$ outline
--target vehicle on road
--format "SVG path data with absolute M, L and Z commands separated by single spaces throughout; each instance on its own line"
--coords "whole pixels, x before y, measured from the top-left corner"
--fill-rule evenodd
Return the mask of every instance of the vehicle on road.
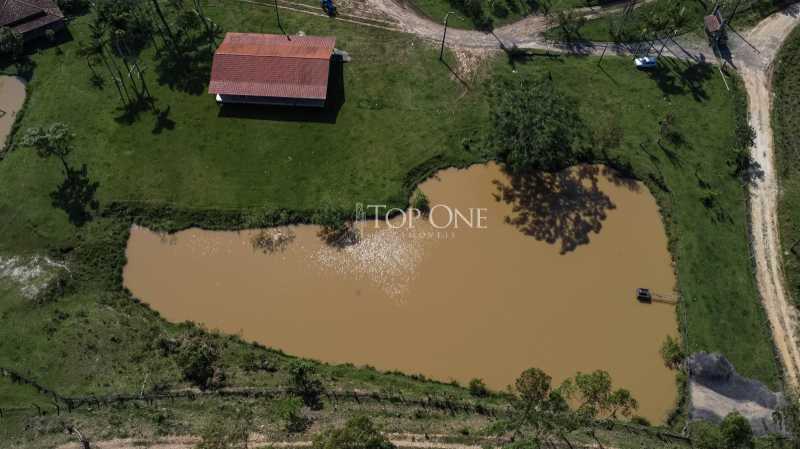
M 646 56 L 644 57 L 635 58 L 634 62 L 636 67 L 639 69 L 649 69 L 657 67 L 657 57 Z

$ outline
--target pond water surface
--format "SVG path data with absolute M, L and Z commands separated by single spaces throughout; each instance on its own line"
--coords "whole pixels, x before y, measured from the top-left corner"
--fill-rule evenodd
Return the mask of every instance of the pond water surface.
M 2 151 L 7 137 L 14 123 L 17 114 L 24 104 L 26 93 L 26 89 L 24 81 L 18 77 L 6 76 L 0 76 L 0 151 Z
M 270 252 L 255 248 L 252 241 L 264 231 L 214 232 L 192 229 L 166 237 L 134 226 L 128 246 L 125 286 L 171 321 L 192 320 L 297 355 L 333 362 L 349 362 L 426 375 L 440 380 L 482 378 L 493 388 L 505 388 L 527 367 L 540 367 L 557 382 L 579 371 L 608 370 L 618 386 L 629 388 L 640 403 L 639 414 L 660 423 L 676 399 L 675 375 L 665 368 L 658 351 L 666 336 L 676 334 L 675 308 L 662 304 L 639 304 L 634 297 L 636 287 L 648 287 L 657 292 L 671 294 L 675 282 L 663 226 L 654 198 L 642 184 L 615 176 L 600 166 L 581 166 L 559 173 L 510 178 L 495 164 L 487 164 L 463 170 L 449 169 L 420 186 L 432 202 L 469 214 L 470 209 L 483 208 L 482 228 L 435 229 L 428 221 L 418 220 L 413 228 L 391 229 L 401 223 L 360 222 L 361 242 L 338 250 L 320 241 L 316 226 L 294 226 L 273 231 L 292 238 L 285 245 Z M 432 214 L 440 227 L 450 217 L 443 207 Z

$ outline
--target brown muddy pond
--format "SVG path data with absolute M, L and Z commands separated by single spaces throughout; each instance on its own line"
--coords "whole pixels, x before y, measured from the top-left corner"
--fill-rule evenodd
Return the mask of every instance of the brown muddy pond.
M 639 304 L 634 297 L 636 287 L 647 287 L 659 293 L 671 294 L 675 283 L 666 237 L 655 200 L 642 184 L 618 177 L 599 166 L 582 166 L 556 174 L 540 174 L 511 179 L 492 163 L 463 170 L 446 170 L 420 186 L 435 207 L 431 216 L 438 229 L 428 221 L 396 218 L 390 222 L 360 221 L 360 243 L 337 249 L 322 242 L 315 226 L 296 226 L 266 231 L 213 232 L 194 229 L 166 236 L 134 226 L 128 246 L 125 286 L 171 321 L 192 320 L 293 354 L 331 362 L 351 362 L 424 375 L 441 380 L 481 378 L 496 389 L 506 388 L 527 367 L 541 367 L 559 381 L 579 371 L 609 370 L 617 385 L 631 390 L 640 403 L 639 414 L 659 423 L 676 401 L 675 375 L 664 367 L 658 351 L 665 337 L 676 333 L 675 308 L 664 304 Z M 289 241 L 270 252 L 255 248 L 252 241 L 265 232 L 290 236 Z M 445 225 L 456 211 L 461 214 L 458 227 Z
M 8 76 L 0 76 L 0 151 L 2 151 L 7 137 L 14 123 L 17 113 L 23 106 L 26 94 L 25 84 L 20 78 Z

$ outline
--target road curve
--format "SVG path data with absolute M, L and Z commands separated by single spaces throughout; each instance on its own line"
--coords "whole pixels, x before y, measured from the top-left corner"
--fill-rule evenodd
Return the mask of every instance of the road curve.
M 776 349 L 783 366 L 787 386 L 797 392 L 800 387 L 800 347 L 798 343 L 798 315 L 792 299 L 785 289 L 778 215 L 778 204 L 779 184 L 775 164 L 774 143 L 771 118 L 772 102 L 772 75 L 773 63 L 782 43 L 800 21 L 800 7 L 794 5 L 788 9 L 770 16 L 744 35 L 749 44 L 741 43 L 735 51 L 740 55 L 739 69 L 747 89 L 751 124 L 756 132 L 755 144 L 751 153 L 753 159 L 758 165 L 761 175 L 750 187 L 750 211 L 752 247 L 759 291 L 771 328 Z
M 639 45 L 583 42 L 575 44 L 566 44 L 547 40 L 543 33 L 554 25 L 546 16 L 532 15 L 513 23 L 499 27 L 490 32 L 449 28 L 447 32 L 447 46 L 463 49 L 496 49 L 518 47 L 524 49 L 539 50 L 587 55 L 604 53 L 619 55 L 631 55 Z M 401 30 L 432 41 L 441 41 L 443 33 L 443 25 L 428 18 L 419 16 L 414 9 L 405 5 L 408 0 L 364 0 L 368 8 L 390 19 Z M 714 53 L 705 46 L 698 47 L 689 42 L 679 40 L 665 40 L 659 43 L 665 45 L 665 52 L 677 58 L 697 61 L 706 60 L 715 61 Z M 622 6 L 616 5 L 608 7 L 579 8 L 577 11 L 588 19 L 599 17 L 617 12 Z M 655 0 L 639 1 L 638 6 L 648 3 Z

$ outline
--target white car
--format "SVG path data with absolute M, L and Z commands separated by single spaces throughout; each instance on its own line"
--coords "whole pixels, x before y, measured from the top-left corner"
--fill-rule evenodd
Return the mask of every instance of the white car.
M 644 69 L 655 68 L 657 65 L 657 57 L 644 56 L 646 57 L 639 57 L 634 60 L 635 66 L 640 69 Z

